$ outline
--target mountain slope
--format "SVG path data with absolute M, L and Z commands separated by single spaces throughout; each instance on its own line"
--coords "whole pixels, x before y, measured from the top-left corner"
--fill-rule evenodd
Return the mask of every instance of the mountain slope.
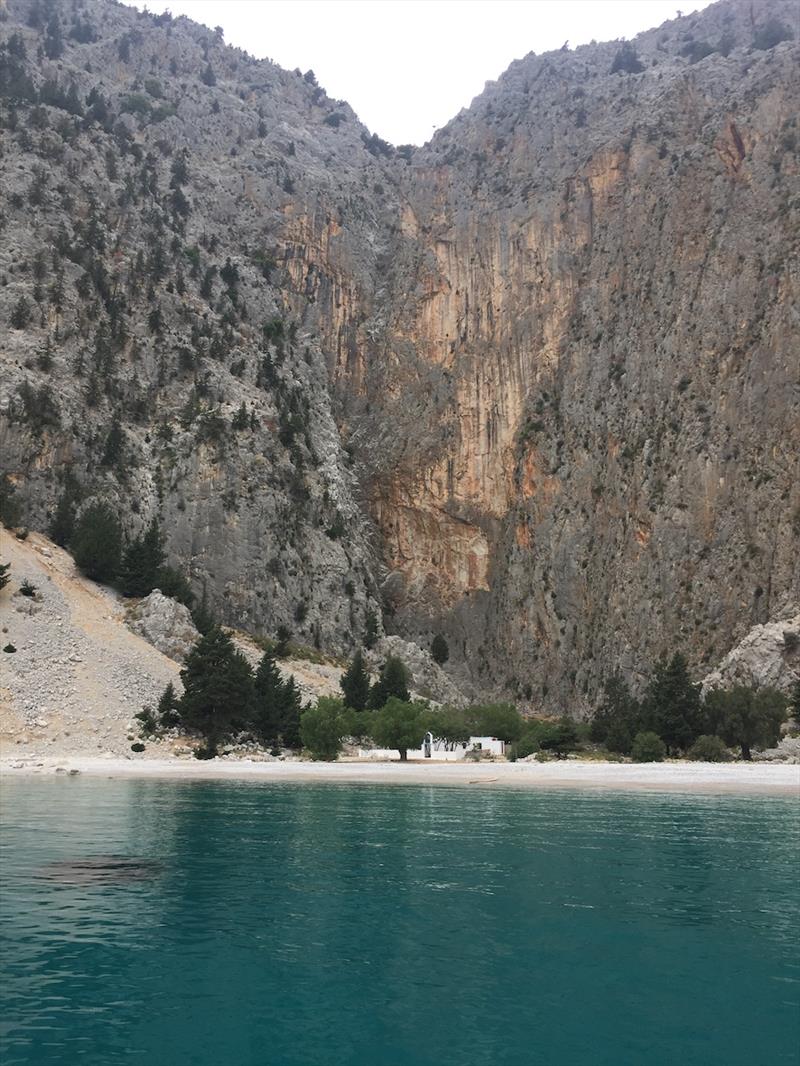
M 370 603 L 384 607 L 386 627 L 426 644 L 437 630 L 449 637 L 451 671 L 465 684 L 550 710 L 586 708 L 609 670 L 620 667 L 635 681 L 659 653 L 680 646 L 698 666 L 720 657 L 753 624 L 786 614 L 800 598 L 800 418 L 798 374 L 798 10 L 791 2 L 717 4 L 636 39 L 522 59 L 423 148 L 396 150 L 366 132 L 350 110 L 303 76 L 245 56 L 189 20 L 155 17 L 100 0 L 72 6 L 9 0 L 0 57 L 3 208 L 0 260 L 0 321 L 18 324 L 3 337 L 0 391 L 0 451 L 25 523 L 44 529 L 62 492 L 112 499 L 131 535 L 160 512 L 172 558 L 228 623 L 266 633 L 285 623 L 305 642 L 344 652 L 360 640 Z

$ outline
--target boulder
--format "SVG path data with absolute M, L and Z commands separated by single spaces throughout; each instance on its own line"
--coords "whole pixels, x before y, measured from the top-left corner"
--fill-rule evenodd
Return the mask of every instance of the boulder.
M 761 687 L 768 686 L 789 694 L 800 675 L 800 612 L 789 619 L 755 626 L 746 635 L 728 654 L 714 671 L 707 675 L 702 681 L 703 691 L 740 685 Z
M 753 760 L 761 762 L 777 762 L 793 764 L 800 764 L 800 737 L 785 736 L 775 748 L 753 753 Z
M 128 612 L 127 623 L 129 628 L 135 633 L 141 636 L 165 655 L 177 661 L 184 661 L 188 653 L 199 638 L 200 634 L 194 625 L 189 611 L 184 605 L 164 595 L 157 588 Z

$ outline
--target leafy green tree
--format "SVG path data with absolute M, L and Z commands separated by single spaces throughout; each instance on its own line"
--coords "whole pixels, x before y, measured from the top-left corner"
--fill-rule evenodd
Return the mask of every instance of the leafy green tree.
M 10 576 L 9 572 L 11 565 L 10 563 L 0 563 L 0 591 L 10 582 Z
M 638 732 L 633 741 L 631 755 L 633 761 L 638 763 L 651 762 L 662 762 L 666 754 L 666 746 L 661 738 L 655 733 L 651 731 Z
M 300 735 L 304 748 L 308 750 L 314 760 L 334 761 L 341 750 L 342 738 L 345 734 L 344 706 L 341 700 L 330 697 L 321 697 L 316 704 L 303 709 L 300 718 Z
M 409 673 L 402 660 L 394 656 L 389 656 L 381 669 L 379 677 L 370 690 L 369 705 L 373 710 L 383 707 L 390 698 L 394 697 L 402 702 L 410 701 L 409 682 Z
M 687 753 L 687 758 L 693 761 L 712 762 L 722 762 L 730 760 L 730 754 L 727 747 L 722 739 L 715 735 L 701 735 L 694 743 Z
M 465 742 L 470 738 L 470 725 L 463 711 L 453 707 L 443 706 L 431 710 L 428 719 L 428 729 L 435 738 L 453 744 Z
M 700 700 L 700 686 L 691 681 L 685 656 L 676 652 L 669 660 L 663 659 L 657 664 L 647 690 L 644 703 L 644 718 L 649 728 L 663 739 L 669 751 L 687 750 L 702 731 L 702 718 Z
M 740 746 L 743 760 L 751 760 L 753 747 L 770 747 L 777 743 L 780 736 L 781 726 L 787 717 L 788 699 L 784 694 L 771 687 L 757 688 L 739 685 L 727 690 L 718 689 L 708 692 L 705 699 L 704 710 L 709 731 L 721 737 L 727 744 Z
M 177 696 L 173 683 L 169 681 L 159 700 L 156 711 L 156 718 L 158 726 L 162 729 L 167 729 L 179 725 L 181 721 L 180 708 L 180 701 Z
M 158 520 L 154 518 L 148 526 L 143 536 L 136 537 L 129 545 L 125 552 L 120 574 L 121 589 L 125 597 L 146 597 L 159 585 L 159 577 L 165 562 L 163 543 Z
M 567 721 L 552 723 L 542 736 L 539 743 L 541 750 L 549 751 L 561 758 L 574 751 L 579 745 L 578 734 L 574 723 Z
M 83 511 L 78 520 L 70 544 L 77 567 L 90 578 L 96 581 L 107 583 L 115 580 L 120 568 L 122 544 L 122 530 L 116 514 L 106 502 L 94 502 Z
M 443 635 L 437 633 L 433 639 L 431 647 L 431 654 L 434 660 L 438 665 L 442 666 L 449 660 L 449 647 L 447 642 Z
M 370 694 L 370 677 L 364 663 L 363 654 L 359 648 L 340 681 L 340 686 L 347 706 L 357 711 L 363 711 L 367 706 Z
M 420 701 L 404 701 L 392 696 L 374 716 L 374 722 L 371 729 L 371 735 L 377 744 L 383 747 L 395 749 L 399 751 L 401 761 L 407 761 L 408 749 L 415 749 L 421 747 L 427 728 L 427 704 Z
M 284 701 L 284 683 L 272 652 L 268 651 L 263 654 L 256 671 L 254 682 L 254 702 L 253 727 L 260 741 L 266 744 L 274 744 L 278 742 L 281 732 Z
M 214 627 L 208 634 L 204 635 L 190 651 L 180 676 L 185 690 L 179 702 L 179 711 L 182 721 L 188 728 L 196 730 L 205 738 L 208 754 L 215 754 L 220 742 L 248 719 L 252 704 L 254 687 L 252 671 L 246 659 L 235 647 L 230 637 L 220 627 Z
M 466 714 L 472 730 L 472 735 L 481 736 L 491 736 L 506 742 L 513 742 L 520 739 L 523 729 L 523 719 L 515 707 L 511 704 L 500 703 L 472 706 L 467 709 Z

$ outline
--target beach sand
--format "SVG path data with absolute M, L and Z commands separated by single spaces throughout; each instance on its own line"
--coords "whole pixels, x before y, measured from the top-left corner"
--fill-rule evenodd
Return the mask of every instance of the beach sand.
M 104 758 L 79 755 L 35 758 L 20 756 L 0 759 L 0 774 L 5 776 L 78 772 L 86 776 L 199 780 L 224 779 L 271 783 L 319 783 L 427 785 L 490 788 L 624 790 L 717 794 L 768 794 L 800 797 L 800 765 L 754 763 L 717 764 L 699 763 L 625 764 L 573 760 L 544 763 L 529 762 L 469 764 L 457 763 L 368 763 L 344 760 L 334 763 L 295 761 L 258 762 L 245 760 L 219 759 L 206 762 L 185 758 Z

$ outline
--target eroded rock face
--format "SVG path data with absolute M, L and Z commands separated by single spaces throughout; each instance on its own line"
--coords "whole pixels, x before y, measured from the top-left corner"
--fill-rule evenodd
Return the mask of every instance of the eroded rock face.
M 756 626 L 733 648 L 716 669 L 703 679 L 703 689 L 726 688 L 736 685 L 759 687 L 773 687 L 789 695 L 800 676 L 800 612 L 787 620 Z
M 260 633 L 288 624 L 299 641 L 349 654 L 361 639 L 367 612 L 384 598 L 387 627 L 421 645 L 441 631 L 451 647 L 448 675 L 467 688 L 549 712 L 583 712 L 593 705 L 603 679 L 617 667 L 636 688 L 656 658 L 679 647 L 700 677 L 755 625 L 795 612 L 800 601 L 800 395 L 797 388 L 798 56 L 797 6 L 790 0 L 723 2 L 637 37 L 640 72 L 612 74 L 617 42 L 522 58 L 425 146 L 400 152 L 368 136 L 351 111 L 306 79 L 227 48 L 209 29 L 100 2 L 91 8 L 96 40 L 82 43 L 65 31 L 63 56 L 39 58 L 43 34 L 28 0 L 11 0 L 0 33 L 23 38 L 22 72 L 38 90 L 48 79 L 75 84 L 83 114 L 51 92 L 40 113 L 22 98 L 14 130 L 4 128 L 0 178 L 8 192 L 1 255 L 0 320 L 7 322 L 22 295 L 35 310 L 25 328 L 8 330 L 0 388 L 0 454 L 31 526 L 47 525 L 68 471 L 89 495 L 111 499 L 132 536 L 159 512 L 170 555 L 224 622 Z M 126 470 L 100 462 L 115 414 L 125 435 Z M 759 36 L 771 19 L 787 30 L 766 42 Z M 56 412 L 39 401 L 42 386 L 57 396 Z
M 395 635 L 390 635 L 380 639 L 372 650 L 366 653 L 366 659 L 369 666 L 376 672 L 389 656 L 400 658 L 412 675 L 409 685 L 414 695 L 442 704 L 458 707 L 463 707 L 466 703 L 465 696 L 428 652 L 415 643 L 407 641 Z
M 164 595 L 159 590 L 155 590 L 128 611 L 127 622 L 132 631 L 141 636 L 165 655 L 177 661 L 183 661 L 200 636 L 192 621 L 190 612 L 184 605 Z

